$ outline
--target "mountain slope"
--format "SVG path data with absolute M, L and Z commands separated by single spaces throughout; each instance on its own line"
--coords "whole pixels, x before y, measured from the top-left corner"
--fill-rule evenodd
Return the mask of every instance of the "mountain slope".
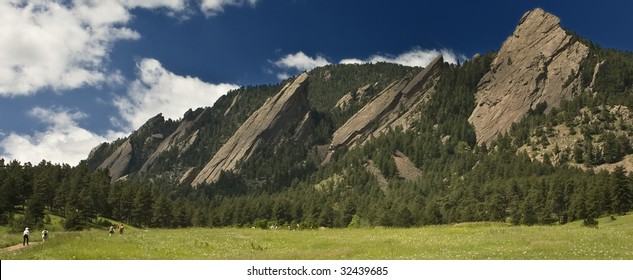
M 261 145 L 275 145 L 288 127 L 308 114 L 307 97 L 308 75 L 304 73 L 297 77 L 293 82 L 288 84 L 276 95 L 270 98 L 244 122 L 231 138 L 222 146 L 207 165 L 206 165 L 192 182 L 194 186 L 203 183 L 213 183 L 218 179 L 222 171 L 229 171 L 235 169 L 238 162 L 246 160 L 252 155 L 257 152 Z M 302 139 L 295 139 L 299 141 Z
M 355 149 L 363 149 L 364 158 L 360 165 L 365 167 L 370 159 L 390 178 L 397 173 L 394 156 L 401 151 L 416 167 L 422 169 L 444 149 L 451 153 L 471 151 L 481 146 L 494 146 L 502 135 L 511 134 L 517 151 L 537 129 L 520 124 L 538 115 L 554 112 L 564 103 L 591 94 L 595 96 L 615 90 L 614 96 L 631 89 L 626 75 L 607 75 L 617 69 L 627 69 L 630 57 L 619 52 L 606 52 L 562 29 L 558 18 L 540 9 L 526 13 L 498 52 L 476 57 L 462 65 L 449 65 L 439 57 L 423 69 L 383 63 L 360 65 L 331 65 L 317 68 L 276 85 L 241 88 L 223 97 L 212 107 L 187 112 L 181 120 L 165 120 L 158 115 L 127 138 L 95 148 L 87 160 L 90 169 L 108 169 L 113 181 L 120 178 L 165 179 L 171 183 L 197 186 L 216 184 L 221 174 L 230 173 L 250 187 L 272 186 L 283 189 L 292 182 L 301 181 L 332 168 L 338 168 L 338 162 Z M 386 147 L 371 146 L 380 151 L 366 151 L 365 145 L 386 135 L 398 139 L 405 136 L 406 142 L 391 141 Z M 541 149 L 532 159 L 541 159 L 548 148 L 532 144 L 531 149 Z M 579 123 L 569 125 L 580 131 Z M 625 106 L 626 97 L 618 97 Z M 522 136 L 517 136 L 520 127 Z
M 407 128 L 409 125 L 407 118 L 414 109 L 426 100 L 428 100 L 432 94 L 434 84 L 438 81 L 433 77 L 437 77 L 437 71 L 443 62 L 443 58 L 440 56 L 433 61 L 424 69 L 417 74 L 412 80 L 408 81 L 405 79 L 393 83 L 380 93 L 375 98 L 362 108 L 337 130 L 333 133 L 332 140 L 329 147 L 330 154 L 342 146 L 348 147 L 352 147 L 365 141 L 371 135 L 375 136 L 385 132 L 387 129 L 399 126 Z
M 560 26 L 560 19 L 539 9 L 525 13 L 515 31 L 504 43 L 491 65 L 491 69 L 480 81 L 476 95 L 477 105 L 470 118 L 476 131 L 478 144 L 488 144 L 500 134 L 508 131 L 512 123 L 518 122 L 527 114 L 530 109 L 535 110 L 539 104 L 545 104 L 544 111 L 549 112 L 553 107 L 557 107 L 562 99 L 568 99 L 581 91 L 579 78 L 581 61 L 586 58 L 589 52 L 588 47 L 580 42 L 573 40 L 573 36 L 567 33 Z

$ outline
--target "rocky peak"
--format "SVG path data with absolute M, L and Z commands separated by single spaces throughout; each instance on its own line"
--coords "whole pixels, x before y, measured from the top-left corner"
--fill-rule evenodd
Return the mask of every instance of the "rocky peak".
M 309 109 L 307 97 L 308 73 L 303 73 L 292 82 L 283 87 L 281 91 L 267 100 L 262 107 L 253 113 L 238 129 L 233 135 L 218 151 L 200 172 L 192 182 L 193 186 L 205 183 L 211 183 L 217 181 L 222 171 L 234 170 L 239 162 L 248 159 L 262 147 L 275 144 L 286 130 L 290 126 L 299 122 L 306 117 Z
M 560 20 L 555 16 L 545 12 L 541 9 L 536 9 L 525 14 L 512 34 L 504 43 L 491 64 L 490 71 L 480 80 L 476 96 L 477 105 L 469 119 L 476 131 L 478 144 L 488 144 L 500 134 L 508 131 L 513 123 L 520 121 L 528 112 L 539 104 L 547 104 L 545 112 L 549 112 L 553 107 L 557 107 L 562 99 L 567 99 L 580 90 L 579 69 L 582 61 L 588 54 L 588 48 L 580 42 L 574 42 L 573 38 L 560 27 Z
M 427 100 L 430 93 L 428 90 L 432 88 L 436 80 L 432 78 L 443 62 L 443 58 L 439 56 L 425 68 L 409 81 L 405 79 L 393 83 L 381 92 L 372 100 L 355 114 L 333 134 L 332 141 L 329 148 L 331 153 L 342 146 L 352 146 L 362 143 L 371 135 L 381 133 L 388 129 L 397 125 L 406 126 L 406 116 L 399 113 L 402 112 L 411 112 L 414 107 Z M 329 156 L 325 161 L 329 162 Z

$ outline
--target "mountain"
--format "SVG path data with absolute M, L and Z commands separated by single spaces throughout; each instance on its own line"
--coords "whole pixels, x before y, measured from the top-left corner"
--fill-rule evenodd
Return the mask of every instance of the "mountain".
M 279 143 L 281 138 L 289 127 L 301 120 L 301 123 L 294 134 L 293 141 L 302 141 L 305 136 L 301 131 L 306 130 L 311 124 L 307 98 L 308 74 L 304 73 L 288 84 L 277 94 L 269 99 L 243 123 L 233 135 L 218 151 L 192 182 L 193 186 L 203 183 L 212 183 L 218 180 L 220 172 L 234 170 L 239 162 L 246 160 L 259 151 L 261 146 L 274 146 Z
M 372 65 L 331 65 L 313 70 L 276 85 L 243 88 L 228 94 L 212 107 L 187 112 L 181 120 L 164 120 L 159 114 L 127 138 L 109 144 L 105 143 L 94 149 L 87 160 L 92 169 L 108 169 L 113 181 L 132 175 L 147 177 L 166 176 L 173 182 L 195 186 L 217 182 L 222 173 L 231 172 L 240 174 L 254 155 L 279 155 L 280 150 L 293 150 L 292 162 L 283 168 L 297 169 L 314 155 L 322 165 L 328 164 L 335 152 L 351 149 L 392 130 L 408 131 L 423 119 L 435 117 L 425 115 L 425 105 L 436 98 L 439 85 L 450 67 L 440 56 L 423 69 L 384 64 Z M 473 93 L 474 107 L 464 109 L 476 138 L 476 144 L 490 146 L 502 135 L 509 133 L 512 127 L 536 110 L 546 114 L 560 106 L 561 102 L 594 90 L 595 76 L 589 85 L 583 84 L 583 73 L 593 70 L 593 77 L 606 61 L 595 61 L 597 54 L 591 50 L 594 46 L 560 27 L 560 19 L 539 8 L 526 13 L 520 20 L 515 30 L 492 57 L 492 62 L 483 62 L 486 71 L 479 77 Z M 268 180 L 272 177 L 249 170 L 252 181 Z M 468 63 L 473 64 L 486 59 L 479 56 Z M 457 136 L 445 133 L 444 140 Z M 333 77 L 334 72 L 344 76 Z
M 361 144 L 371 136 L 376 136 L 396 127 L 408 128 L 414 113 L 414 109 L 424 104 L 425 101 L 431 98 L 437 79 L 438 70 L 444 59 L 440 56 L 433 60 L 429 65 L 410 80 L 404 79 L 395 82 L 388 86 L 366 105 L 359 110 L 344 124 L 335 131 L 332 136 L 332 140 L 330 144 L 328 158 L 324 161 L 329 163 L 329 156 L 337 149 L 341 147 L 351 148 L 358 144 Z
M 558 224 L 576 220 L 595 227 L 595 217 L 626 214 L 633 207 L 633 53 L 603 48 L 561 27 L 559 18 L 540 9 L 527 12 L 498 51 L 481 54 L 459 64 L 449 64 L 440 56 L 423 68 L 385 63 L 323 66 L 272 85 L 247 86 L 229 92 L 210 107 L 187 110 L 180 120 L 165 119 L 160 113 L 127 137 L 95 147 L 86 160 L 74 168 L 42 162 L 38 166 L 0 163 L 0 224 L 12 223 L 16 229 L 44 220 L 44 208 L 66 217 L 65 228 L 74 229 L 101 216 L 143 227 L 240 226 L 268 228 L 275 225 L 311 227 L 407 226 L 482 221 L 507 222 L 517 225 Z M 16 209 L 27 209 L 24 218 L 12 218 Z
M 264 148 L 269 149 L 274 148 L 276 142 L 290 140 L 316 144 L 325 144 L 335 122 L 341 122 L 376 94 L 376 89 L 411 73 L 415 68 L 383 63 L 372 65 L 333 65 L 313 70 L 310 74 L 303 74 L 277 85 L 266 85 L 242 88 L 231 92 L 219 99 L 213 107 L 187 111 L 181 121 L 165 120 L 160 114 L 150 120 L 127 138 L 110 143 L 104 143 L 93 149 L 86 162 L 91 169 L 108 169 L 113 182 L 128 175 L 149 176 L 156 174 L 169 177 L 172 182 L 197 185 L 216 181 L 222 172 L 234 170 L 238 164 Z M 350 96 L 362 89 L 365 95 L 361 98 L 350 100 L 345 108 L 337 108 L 330 113 L 336 102 L 345 95 Z M 286 139 L 288 132 L 294 135 Z

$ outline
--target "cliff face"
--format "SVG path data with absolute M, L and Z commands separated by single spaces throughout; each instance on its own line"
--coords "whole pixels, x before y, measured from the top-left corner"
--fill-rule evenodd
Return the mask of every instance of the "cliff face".
M 200 109 L 195 112 L 192 112 L 184 117 L 174 132 L 167 136 L 158 146 L 141 167 L 140 172 L 145 172 L 151 169 L 156 162 L 160 155 L 173 149 L 177 149 L 179 155 L 180 155 L 187 151 L 196 140 L 198 136 L 198 131 L 189 131 L 192 126 L 199 120 L 200 116 L 205 113 L 205 110 Z
M 488 144 L 500 134 L 508 131 L 512 123 L 520 121 L 525 115 L 539 103 L 548 104 L 544 112 L 549 112 L 553 107 L 557 107 L 562 99 L 567 99 L 580 90 L 579 72 L 580 64 L 587 56 L 589 52 L 588 47 L 579 42 L 574 42 L 573 38 L 560 27 L 558 18 L 539 9 L 525 13 L 514 32 L 504 43 L 491 65 L 490 70 L 479 82 L 476 98 L 477 105 L 469 119 L 475 128 L 478 144 Z
M 96 169 L 108 169 L 109 175 L 113 182 L 135 171 L 140 167 L 139 163 L 144 159 L 140 157 L 144 150 L 154 148 L 158 141 L 163 138 L 163 133 L 170 133 L 170 129 L 161 113 L 149 119 L 146 123 L 124 140 L 109 144 L 105 142 L 92 150 L 87 160 L 89 166 Z
M 443 59 L 441 56 L 436 59 L 409 81 L 405 80 L 401 80 L 393 83 L 381 92 L 371 101 L 355 114 L 333 134 L 331 143 L 329 147 L 330 153 L 343 146 L 351 147 L 361 143 L 369 138 L 370 135 L 376 135 L 384 132 L 389 129 L 399 125 L 406 129 L 408 125 L 408 118 L 411 117 L 412 109 L 423 103 L 430 98 L 436 79 L 437 69 L 443 64 Z
M 272 145 L 286 132 L 286 128 L 306 118 L 309 108 L 307 98 L 308 74 L 304 73 L 297 77 L 293 82 L 288 84 L 277 94 L 266 101 L 263 106 L 252 114 L 226 142 L 199 173 L 192 182 L 194 186 L 204 183 L 211 183 L 217 181 L 222 171 L 234 170 L 239 162 L 247 159 L 265 145 Z
M 124 142 L 107 158 L 99 165 L 98 169 L 105 169 L 107 168 L 112 181 L 115 181 L 120 178 L 127 174 L 128 166 L 129 166 L 133 156 L 133 149 L 129 139 Z

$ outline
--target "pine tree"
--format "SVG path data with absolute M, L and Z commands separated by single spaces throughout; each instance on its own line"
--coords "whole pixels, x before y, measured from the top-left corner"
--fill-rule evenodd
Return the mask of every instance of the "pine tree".
M 559 223 L 563 223 L 565 222 L 563 218 L 563 212 L 565 208 L 565 201 L 564 186 L 556 185 L 551 183 L 547 197 L 547 205 L 548 211 L 555 214 Z
M 148 187 L 142 187 L 138 189 L 134 198 L 134 202 L 132 210 L 132 220 L 134 224 L 142 227 L 144 226 L 148 226 L 151 224 L 152 214 L 152 209 L 153 201 L 151 192 Z
M 612 175 L 614 179 L 613 194 L 612 192 L 613 206 L 612 206 L 614 213 L 620 215 L 625 215 L 629 211 L 630 211 L 633 204 L 633 191 L 631 190 L 630 181 L 626 175 L 623 167 L 618 165 L 613 172 Z
M 152 208 L 152 217 L 151 222 L 152 226 L 157 227 L 171 227 L 173 218 L 172 211 L 170 203 L 165 195 L 160 195 L 156 200 Z

